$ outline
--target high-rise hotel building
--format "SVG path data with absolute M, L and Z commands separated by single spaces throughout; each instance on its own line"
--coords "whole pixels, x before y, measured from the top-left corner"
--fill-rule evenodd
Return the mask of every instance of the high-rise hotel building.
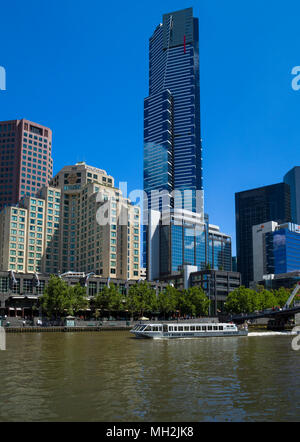
M 23 119 L 21 120 L 4 121 L 0 122 L 0 211 L 3 207 L 15 204 L 24 196 L 34 196 L 39 189 L 48 184 L 53 172 L 52 147 L 52 134 L 51 129 L 36 123 Z
M 60 205 L 60 199 L 61 195 L 60 190 L 49 187 L 45 187 L 40 190 L 39 195 L 35 197 L 27 196 L 21 199 L 18 205 L 10 206 L 5 207 L 0 213 L 0 270 L 7 271 L 11 270 L 24 273 L 42 272 L 43 273 L 57 273 L 59 269 L 59 251 Z
M 122 196 L 121 191 L 114 186 L 114 179 L 103 170 L 80 163 L 63 168 L 52 180 L 50 186 L 41 188 L 36 195 L 23 197 L 17 205 L 5 207 L 0 213 L 0 269 L 7 271 L 11 270 L 27 273 L 39 272 L 43 273 L 88 272 L 107 278 L 138 280 L 140 276 L 140 209 Z
M 120 190 L 114 186 L 114 179 L 103 170 L 89 166 L 82 162 L 74 165 L 64 167 L 51 181 L 52 186 L 61 190 L 62 197 L 60 217 L 61 221 L 60 240 L 60 259 L 59 268 L 63 273 L 68 271 L 87 272 L 93 272 L 98 275 L 109 278 L 132 279 L 139 279 L 140 275 L 140 208 L 132 205 L 129 200 L 123 197 Z

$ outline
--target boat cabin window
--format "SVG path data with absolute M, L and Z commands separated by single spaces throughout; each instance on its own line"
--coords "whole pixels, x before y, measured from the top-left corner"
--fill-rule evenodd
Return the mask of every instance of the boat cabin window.
M 190 327 L 189 329 L 189 326 L 184 326 L 184 331 L 189 331 Z
M 174 331 L 177 331 L 177 326 L 174 326 Z
M 195 331 L 195 326 L 191 326 L 190 329 L 191 331 Z
M 208 326 L 208 331 L 211 331 L 212 330 L 212 326 Z
M 202 329 L 202 331 L 206 331 L 207 330 L 207 326 L 203 326 Z
M 168 326 L 169 325 L 165 324 L 163 326 L 163 331 L 166 332 L 168 331 Z
M 178 326 L 178 331 L 183 331 L 183 326 Z
M 223 326 L 219 326 L 219 330 L 222 331 L 223 331 Z
M 199 331 L 201 331 L 201 326 L 196 326 L 196 330 Z
M 213 326 L 213 330 L 218 330 L 218 326 Z
M 169 326 L 169 331 L 173 331 L 173 326 Z

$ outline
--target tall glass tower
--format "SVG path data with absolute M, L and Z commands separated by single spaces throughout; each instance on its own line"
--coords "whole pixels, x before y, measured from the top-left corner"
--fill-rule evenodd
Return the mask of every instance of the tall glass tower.
M 171 196 L 169 204 L 172 208 L 175 203 L 170 193 L 174 190 L 180 191 L 183 210 L 199 211 L 196 198 L 203 189 L 202 174 L 202 151 L 200 129 L 200 99 L 199 76 L 199 38 L 198 19 L 193 17 L 193 9 L 189 8 L 163 15 L 163 23 L 157 26 L 149 42 L 149 95 L 144 102 L 144 189 L 148 197 L 148 208 L 156 209 L 161 211 L 166 203 L 150 198 L 152 191 L 164 192 Z

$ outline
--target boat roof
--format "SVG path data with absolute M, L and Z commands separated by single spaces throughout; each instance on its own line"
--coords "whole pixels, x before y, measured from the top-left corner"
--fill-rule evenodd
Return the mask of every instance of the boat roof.
M 221 323 L 211 322 L 213 323 L 207 322 L 152 322 L 144 321 L 146 322 L 141 321 L 141 323 L 136 325 L 145 325 L 158 326 L 167 325 L 186 326 L 194 326 L 199 325 L 203 326 L 208 325 L 208 326 L 225 325 L 236 325 L 233 323 Z

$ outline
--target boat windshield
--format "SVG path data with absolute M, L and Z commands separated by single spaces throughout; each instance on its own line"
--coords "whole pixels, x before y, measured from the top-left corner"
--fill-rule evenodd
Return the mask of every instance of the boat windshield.
M 141 327 L 140 325 L 139 331 L 142 331 L 146 329 L 147 325 L 142 325 Z

